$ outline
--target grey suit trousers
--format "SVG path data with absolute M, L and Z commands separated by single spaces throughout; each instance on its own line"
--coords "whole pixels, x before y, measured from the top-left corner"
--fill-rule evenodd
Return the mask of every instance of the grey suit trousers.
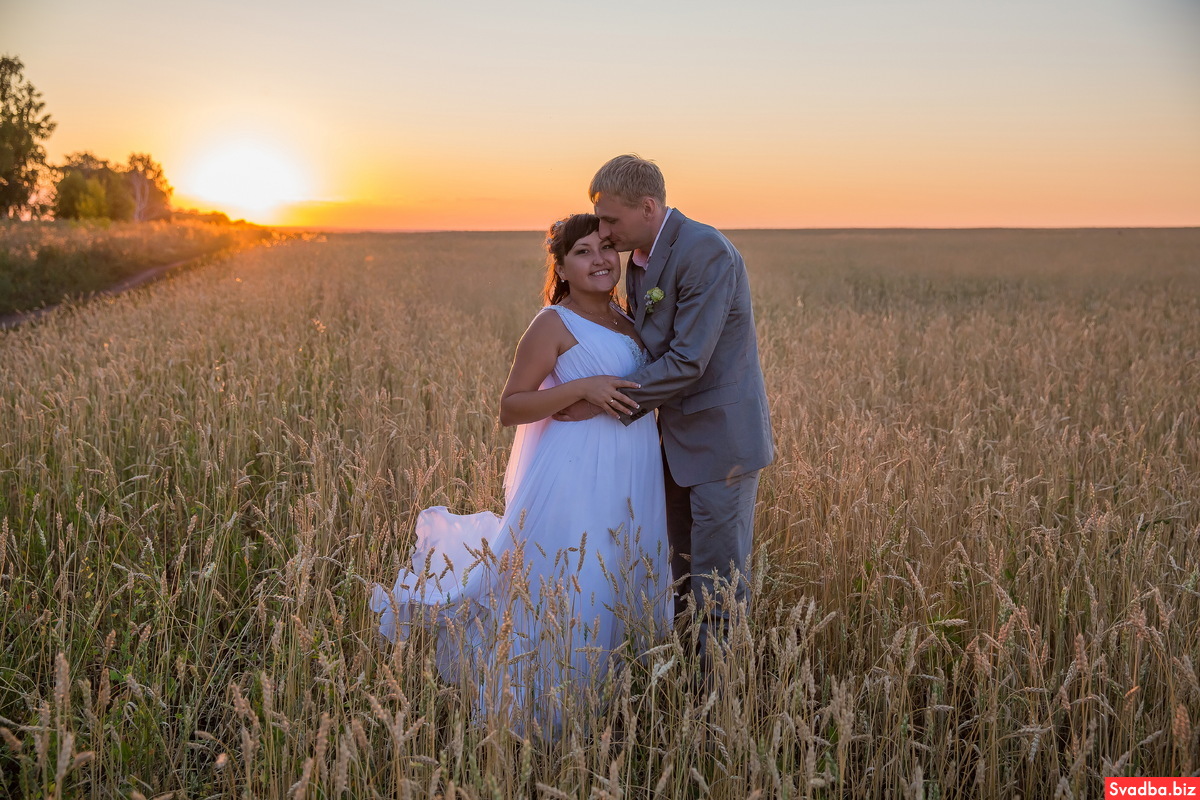
M 731 588 L 737 605 L 744 608 L 749 601 L 749 578 L 755 504 L 760 471 L 741 474 L 731 478 L 684 487 L 675 481 L 664 457 L 668 539 L 672 554 L 672 571 L 675 582 L 675 609 L 677 617 L 688 612 L 688 595 L 692 598 L 700 626 L 699 639 L 702 650 L 713 633 L 724 639 L 724 629 L 729 620 L 730 605 L 722 601 Z

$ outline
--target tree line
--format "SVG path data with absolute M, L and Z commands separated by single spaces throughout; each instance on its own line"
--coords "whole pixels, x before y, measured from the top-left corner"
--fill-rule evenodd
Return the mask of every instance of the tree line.
M 69 155 L 61 165 L 49 165 L 43 143 L 58 126 L 46 111 L 41 94 L 23 75 L 24 65 L 18 57 L 2 56 L 0 60 L 0 219 L 31 219 L 53 217 L 59 219 L 99 219 L 144 221 L 171 218 L 171 188 L 160 165 L 147 153 L 132 153 L 125 164 L 114 164 L 85 151 Z

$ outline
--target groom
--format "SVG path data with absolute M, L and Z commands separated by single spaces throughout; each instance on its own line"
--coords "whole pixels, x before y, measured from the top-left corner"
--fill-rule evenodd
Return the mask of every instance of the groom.
M 713 626 L 720 631 L 730 616 L 716 587 L 733 582 L 737 602 L 747 602 L 754 513 L 759 471 L 774 459 L 767 399 L 759 359 L 747 273 L 741 254 L 720 232 L 665 206 L 665 179 L 656 164 L 632 155 L 621 155 L 601 166 L 588 191 L 600 224 L 599 233 L 620 251 L 631 251 L 626 274 L 627 296 L 637 331 L 653 361 L 626 378 L 642 386 L 622 391 L 641 406 L 625 424 L 657 408 L 662 441 L 673 578 L 677 581 L 676 614 L 684 612 L 689 592 L 701 612 L 707 595 L 718 603 L 699 623 L 702 654 Z

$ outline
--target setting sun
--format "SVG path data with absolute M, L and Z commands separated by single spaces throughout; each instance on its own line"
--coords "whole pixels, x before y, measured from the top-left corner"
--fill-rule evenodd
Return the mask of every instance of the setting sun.
M 201 155 L 180 183 L 180 189 L 183 194 L 202 200 L 230 213 L 255 217 L 269 216 L 283 205 L 308 199 L 309 186 L 304 171 L 277 150 L 257 143 L 240 142 L 220 146 Z

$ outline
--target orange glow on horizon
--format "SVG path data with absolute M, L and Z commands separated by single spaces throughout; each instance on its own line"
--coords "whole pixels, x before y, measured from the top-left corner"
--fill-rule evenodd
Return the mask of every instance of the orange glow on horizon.
M 1000 131 L 961 138 L 950 130 L 923 134 L 896 129 L 884 140 L 844 138 L 831 132 L 812 132 L 787 138 L 780 132 L 764 134 L 762 150 L 735 146 L 719 155 L 687 143 L 623 147 L 587 140 L 572 154 L 540 152 L 535 146 L 496 141 L 474 150 L 459 142 L 421 142 L 395 148 L 389 141 L 363 140 L 356 149 L 306 147 L 307 157 L 273 144 L 250 145 L 212 133 L 187 147 L 205 157 L 180 157 L 177 206 L 220 211 L 261 224 L 323 229 L 378 230 L 539 230 L 566 214 L 592 210 L 585 191 L 595 169 L 618 151 L 634 151 L 656 160 L 666 176 L 669 205 L 696 219 L 724 229 L 765 228 L 1182 227 L 1200 225 L 1200 182 L 1181 181 L 1181 175 L 1200 172 L 1200 154 L 1192 155 L 1183 146 L 1156 151 L 1129 147 L 1117 154 L 1096 143 L 1081 142 L 1067 150 L 1051 131 L 1024 132 L 1021 139 Z M 281 130 L 260 135 L 256 142 L 282 142 L 287 133 Z M 314 191 L 311 176 L 323 175 L 323 192 Z
M 1102 191 L 1104 175 L 1082 175 L 1070 183 L 1061 182 L 1061 174 L 1028 174 L 1011 169 L 978 174 L 968 183 L 943 174 L 809 174 L 809 179 L 784 190 L 767 183 L 712 171 L 672 182 L 673 171 L 667 170 L 668 204 L 693 218 L 725 229 L 768 228 L 1184 227 L 1200 225 L 1200 195 L 1153 179 L 1131 180 L 1119 203 Z M 533 190 L 516 176 L 487 186 L 405 186 L 404 197 L 349 196 L 345 199 L 285 204 L 278 209 L 270 224 L 316 228 L 382 230 L 542 230 L 563 215 L 592 210 L 585 191 L 591 173 L 584 170 L 572 184 L 558 182 Z

